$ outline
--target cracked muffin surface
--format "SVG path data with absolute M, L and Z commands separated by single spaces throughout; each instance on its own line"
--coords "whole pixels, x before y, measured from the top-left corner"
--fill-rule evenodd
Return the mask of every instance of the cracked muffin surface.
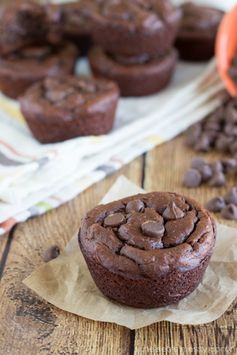
M 51 143 L 65 140 L 80 136 L 104 134 L 111 130 L 114 122 L 119 93 L 117 86 L 113 82 L 102 79 L 97 79 L 65 75 L 59 76 L 48 77 L 29 88 L 25 94 L 21 97 L 20 102 L 21 110 L 34 136 L 42 143 Z
M 169 0 L 135 0 L 127 1 L 123 0 L 113 1 L 97 0 L 94 4 L 94 8 L 90 15 L 90 19 L 92 26 L 92 34 L 95 42 L 105 50 L 111 53 L 115 53 L 128 56 L 138 55 L 142 53 L 146 53 L 150 55 L 163 55 L 172 45 L 176 36 L 181 17 L 181 11 L 173 6 Z
M 195 289 L 200 281 L 206 268 L 214 246 L 215 238 L 215 227 L 209 213 L 193 200 L 186 198 L 174 193 L 162 192 L 155 192 L 130 197 L 104 205 L 99 206 L 89 212 L 83 220 L 79 236 L 80 246 L 91 273 L 97 285 L 106 296 L 125 304 L 137 307 L 156 307 L 177 302 Z

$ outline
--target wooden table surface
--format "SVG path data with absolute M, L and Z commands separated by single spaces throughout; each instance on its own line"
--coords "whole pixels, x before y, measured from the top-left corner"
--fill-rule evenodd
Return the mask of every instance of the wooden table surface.
M 95 322 L 62 311 L 42 300 L 22 284 L 22 280 L 43 262 L 41 256 L 42 252 L 50 246 L 57 243 L 62 249 L 79 228 L 80 219 L 86 211 L 96 205 L 120 174 L 124 174 L 137 184 L 149 191 L 156 190 L 175 191 L 191 195 L 203 203 L 218 193 L 224 193 L 226 189 L 218 189 L 205 187 L 189 190 L 183 188 L 181 182 L 184 169 L 188 167 L 194 153 L 183 145 L 183 137 L 178 137 L 173 141 L 158 147 L 147 154 L 137 159 L 117 173 L 107 178 L 103 181 L 93 186 L 69 203 L 40 217 L 32 219 L 25 223 L 18 224 L 10 234 L 0 239 L 0 274 L 1 278 L 0 301 L 0 355 L 20 355 L 57 354 L 61 355 L 108 354 L 114 355 L 129 354 L 237 354 L 237 312 L 236 301 L 221 318 L 209 324 L 198 326 L 183 326 L 166 322 L 162 322 L 135 331 L 113 324 Z M 216 156 L 208 154 L 208 159 Z M 229 186 L 234 183 L 230 181 Z

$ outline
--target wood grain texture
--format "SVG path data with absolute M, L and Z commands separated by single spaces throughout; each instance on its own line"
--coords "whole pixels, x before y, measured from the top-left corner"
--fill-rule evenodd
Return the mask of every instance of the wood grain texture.
M 86 211 L 96 205 L 121 172 L 140 186 L 142 174 L 142 159 L 140 158 L 121 171 L 89 189 L 71 202 L 38 218 L 33 219 L 23 224 L 18 225 L 15 231 L 13 240 L 2 279 L 0 297 L 1 301 L 0 306 L 1 321 L 0 332 L 0 355 L 61 354 L 77 355 L 86 354 L 128 354 L 130 344 L 130 333 L 128 329 L 111 324 L 94 322 L 62 311 L 43 301 L 24 286 L 21 281 L 42 263 L 41 253 L 50 246 L 56 244 L 63 248 L 68 241 L 78 231 L 80 219 Z
M 216 321 L 206 325 L 198 326 L 183 326 L 166 322 L 162 322 L 140 330 L 136 331 L 135 342 L 135 354 L 198 354 L 206 355 L 213 354 L 237 354 L 237 301 L 229 309 L 221 318 Z M 182 180 L 184 171 L 189 167 L 192 157 L 197 156 L 194 152 L 186 147 L 183 142 L 183 138 L 179 137 L 173 141 L 161 146 L 147 154 L 146 163 L 144 188 L 150 191 L 154 190 L 173 191 L 182 193 L 193 197 L 202 203 L 206 203 L 208 199 L 219 194 L 225 194 L 226 188 L 217 189 L 205 186 L 195 189 L 187 189 L 182 186 Z M 221 156 L 214 154 L 209 154 L 203 157 L 210 161 L 216 159 Z M 229 186 L 233 186 L 234 180 L 229 178 Z M 237 226 L 237 222 L 229 222 L 230 225 Z M 217 218 L 222 222 L 221 218 Z
M 7 234 L 0 237 L 0 279 L 1 279 L 4 269 L 7 257 L 9 250 L 10 245 L 10 241 L 8 241 L 8 234 Z M 7 245 L 7 244 L 9 244 L 8 248 Z

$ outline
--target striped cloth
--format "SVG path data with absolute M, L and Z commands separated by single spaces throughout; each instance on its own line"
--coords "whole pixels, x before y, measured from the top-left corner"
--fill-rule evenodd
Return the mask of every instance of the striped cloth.
M 193 123 L 204 117 L 218 106 L 223 98 L 223 85 L 220 81 L 216 72 L 215 63 L 211 62 L 208 66 L 179 63 L 175 76 L 169 87 L 159 94 L 142 98 L 130 98 L 120 99 L 114 130 L 108 135 L 96 137 L 92 136 L 73 139 L 62 143 L 42 145 L 33 138 L 20 112 L 18 103 L 0 95 L 0 234 L 7 232 L 18 222 L 24 221 L 30 217 L 39 215 L 66 202 L 96 182 L 120 168 L 141 154 L 148 151 L 157 145 L 174 137 Z M 78 73 L 88 74 L 87 62 L 83 60 L 78 63 Z

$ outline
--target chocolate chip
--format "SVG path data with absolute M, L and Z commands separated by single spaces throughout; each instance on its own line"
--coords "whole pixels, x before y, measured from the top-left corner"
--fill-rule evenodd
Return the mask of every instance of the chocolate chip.
M 234 204 L 230 204 L 228 205 L 224 208 L 223 208 L 221 212 L 221 216 L 226 219 L 233 220 L 237 220 L 237 206 L 234 205 Z
M 233 155 L 237 153 L 237 141 L 236 141 L 232 143 L 229 148 L 231 154 Z
M 220 134 L 217 139 L 215 143 L 215 148 L 220 151 L 222 152 L 226 152 L 229 151 L 230 144 L 233 142 L 233 138 L 231 137 L 225 136 L 227 135 Z
M 236 138 L 237 134 L 237 129 L 236 125 L 229 123 L 230 124 L 226 124 L 224 128 L 224 131 L 227 136 L 231 136 L 231 137 L 235 136 Z
M 221 128 L 220 123 L 216 121 L 207 121 L 205 125 L 205 130 L 217 131 L 218 132 Z
M 233 204 L 237 205 L 237 187 L 232 187 L 227 193 L 224 197 L 225 201 L 229 204 Z
M 199 171 L 195 169 L 188 169 L 185 174 L 183 179 L 183 183 L 185 187 L 191 188 L 200 186 L 202 179 L 201 175 Z
M 228 159 L 222 160 L 223 169 L 226 174 L 227 172 L 227 174 L 236 170 L 237 168 L 237 160 L 232 158 Z
M 177 206 L 176 205 L 174 201 L 172 201 L 166 208 L 163 213 L 163 217 L 167 220 L 174 220 L 179 219 L 184 217 L 185 213 Z
M 208 152 L 210 149 L 210 139 L 207 134 L 202 134 L 195 145 L 194 149 L 197 151 L 204 152 Z
M 115 214 L 108 215 L 104 220 L 104 226 L 107 227 L 117 227 L 124 223 L 126 221 L 125 216 L 121 213 L 113 213 Z
M 218 160 L 216 161 L 215 162 L 211 164 L 211 166 L 213 173 L 222 172 L 223 172 L 223 168 L 222 161 Z
M 189 146 L 193 147 L 197 142 L 200 136 L 202 131 L 201 124 L 197 123 L 189 128 L 188 129 L 186 133 L 186 144 Z
M 220 196 L 213 198 L 207 202 L 206 207 L 209 211 L 214 212 L 220 212 L 224 207 L 225 209 L 226 205 L 224 198 Z
M 222 173 L 224 172 L 216 172 L 216 174 L 215 172 L 213 176 L 209 181 L 209 186 L 216 187 L 221 187 L 226 185 L 226 178 L 224 174 Z
M 205 165 L 206 165 L 206 161 L 203 159 L 199 157 L 195 157 L 194 159 L 193 157 L 191 164 L 191 168 L 199 170 L 201 168 Z
M 199 157 L 195 158 L 194 158 L 191 163 L 191 168 L 198 170 L 201 175 L 203 183 L 204 182 L 208 180 L 212 177 L 212 170 L 209 164 L 207 164 L 207 162 L 201 158 L 197 158 Z
M 142 223 L 141 227 L 142 231 L 146 236 L 158 238 L 163 236 L 165 231 L 164 225 L 155 221 L 151 220 L 150 220 L 143 223 Z
M 201 175 L 203 183 L 204 182 L 208 181 L 212 176 L 213 174 L 213 172 L 211 168 L 208 164 L 207 164 L 203 166 L 199 171 Z
M 49 261 L 54 259 L 57 258 L 60 254 L 60 250 L 58 246 L 56 245 L 54 245 L 50 247 L 42 254 L 42 258 L 44 262 L 49 262 Z
M 137 199 L 135 200 L 133 200 L 129 202 L 128 203 L 126 206 L 126 212 L 129 213 L 133 211 L 138 212 L 143 212 L 145 207 L 144 203 L 141 200 Z
M 232 102 L 230 102 L 227 107 L 225 112 L 226 114 L 226 121 L 232 123 L 237 123 L 237 111 L 235 107 L 233 106 Z

